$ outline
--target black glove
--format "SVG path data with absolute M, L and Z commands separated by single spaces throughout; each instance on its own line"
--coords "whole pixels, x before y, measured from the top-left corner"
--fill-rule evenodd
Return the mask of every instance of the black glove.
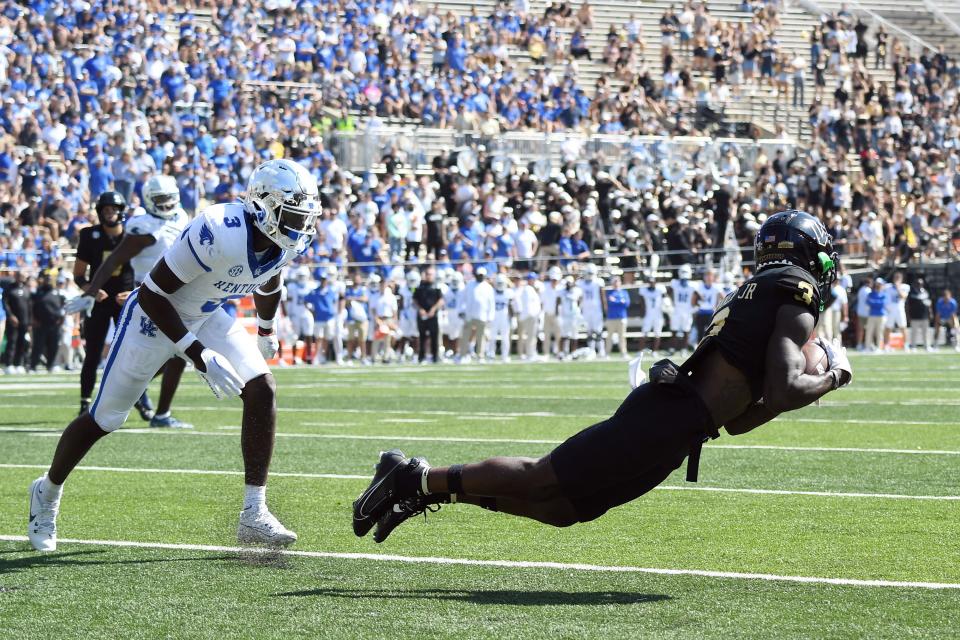
M 674 383 L 676 378 L 679 374 L 679 368 L 675 363 L 668 359 L 661 359 L 653 364 L 649 371 L 649 378 L 650 382 L 662 384 L 670 384 Z

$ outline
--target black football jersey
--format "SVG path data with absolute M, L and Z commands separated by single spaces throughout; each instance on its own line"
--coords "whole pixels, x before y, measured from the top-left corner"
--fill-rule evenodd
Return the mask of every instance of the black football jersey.
M 89 265 L 88 279 L 91 279 L 104 260 L 119 244 L 124 236 L 123 234 L 113 237 L 109 236 L 103 229 L 102 225 L 95 225 L 81 230 L 79 234 L 76 257 Z M 135 286 L 133 266 L 128 262 L 116 268 L 104 285 L 103 290 L 112 297 L 119 293 L 133 290 Z
M 725 298 L 715 312 L 695 352 L 683 367 L 688 369 L 702 355 L 716 347 L 729 363 L 743 372 L 749 381 L 754 400 L 761 398 L 765 374 L 766 350 L 775 325 L 779 308 L 786 304 L 799 305 L 813 314 L 815 321 L 819 318 L 821 300 L 817 282 L 807 271 L 794 266 L 785 266 L 765 270 L 748 280 Z

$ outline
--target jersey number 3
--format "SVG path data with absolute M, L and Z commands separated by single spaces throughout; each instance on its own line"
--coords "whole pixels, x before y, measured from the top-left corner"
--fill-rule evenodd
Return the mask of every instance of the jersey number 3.
M 797 284 L 800 293 L 795 293 L 795 300 L 800 301 L 807 305 L 813 304 L 813 286 L 808 282 L 802 281 Z
M 239 217 L 225 217 L 223 221 L 226 227 L 239 227 L 243 224 Z

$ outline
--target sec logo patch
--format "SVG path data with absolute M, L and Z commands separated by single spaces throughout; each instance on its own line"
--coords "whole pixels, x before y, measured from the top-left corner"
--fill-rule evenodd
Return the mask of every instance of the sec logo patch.
M 231 277 L 236 277 L 243 273 L 244 267 L 241 265 L 237 265 L 230 268 L 228 272 Z

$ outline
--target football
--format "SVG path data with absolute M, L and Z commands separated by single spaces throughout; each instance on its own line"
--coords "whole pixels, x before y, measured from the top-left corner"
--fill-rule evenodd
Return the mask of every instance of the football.
M 806 361 L 805 374 L 823 374 L 828 370 L 829 364 L 826 352 L 814 338 L 810 340 L 803 346 L 802 351 Z

